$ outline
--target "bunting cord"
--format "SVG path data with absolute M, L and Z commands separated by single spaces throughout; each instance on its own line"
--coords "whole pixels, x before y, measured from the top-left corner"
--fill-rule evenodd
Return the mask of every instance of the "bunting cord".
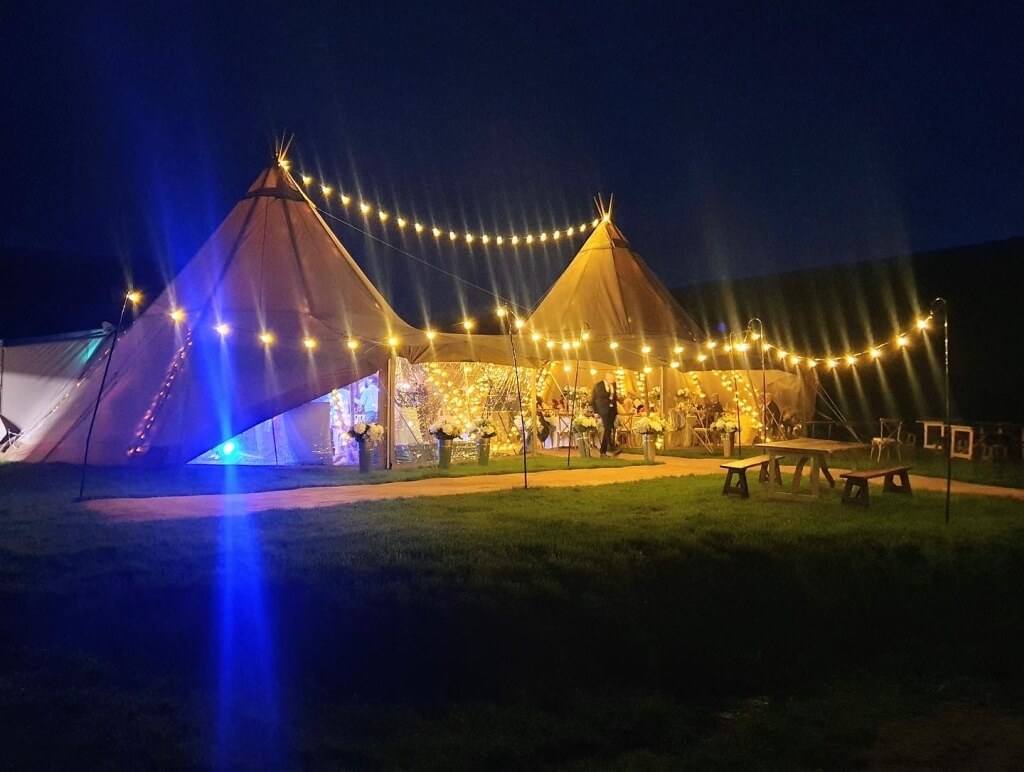
M 322 215 L 348 227 L 380 244 L 393 250 L 421 264 L 471 288 L 482 292 L 498 301 L 498 305 L 509 305 L 519 310 L 529 312 L 529 310 L 515 302 L 504 298 L 491 290 L 467 280 L 401 248 L 318 206 L 314 202 L 314 207 Z

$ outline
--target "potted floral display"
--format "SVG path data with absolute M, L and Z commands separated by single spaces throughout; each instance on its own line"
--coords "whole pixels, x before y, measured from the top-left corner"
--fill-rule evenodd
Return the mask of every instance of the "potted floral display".
M 577 416 L 573 419 L 572 426 L 574 432 L 577 438 L 577 443 L 581 457 L 587 458 L 591 457 L 591 452 L 593 445 L 593 435 L 599 425 L 596 416 L 582 414 Z
M 439 446 L 439 456 L 438 467 L 444 469 L 450 468 L 453 448 L 452 441 L 462 435 L 462 428 L 451 418 L 441 418 L 428 429 L 429 433 L 437 439 Z
M 481 418 L 474 423 L 471 433 L 476 437 L 478 450 L 478 464 L 485 467 L 489 462 L 491 439 L 497 435 L 497 429 L 492 421 L 486 418 Z
M 384 437 L 384 428 L 380 424 L 369 422 L 359 422 L 349 429 L 347 434 L 358 442 L 359 473 L 366 473 L 370 471 L 372 461 L 373 449 Z
M 735 419 L 723 415 L 712 424 L 712 428 L 719 432 L 722 439 L 723 452 L 723 456 L 727 458 L 731 457 L 734 435 L 738 431 L 739 426 Z
M 650 463 L 655 462 L 657 441 L 666 428 L 664 422 L 658 413 L 651 413 L 650 415 L 642 417 L 634 423 L 634 429 L 641 435 L 643 452 L 645 462 Z

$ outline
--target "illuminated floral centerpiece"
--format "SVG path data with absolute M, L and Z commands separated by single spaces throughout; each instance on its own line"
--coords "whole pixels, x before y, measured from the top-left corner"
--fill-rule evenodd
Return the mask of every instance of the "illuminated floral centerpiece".
M 712 423 L 711 427 L 719 433 L 722 439 L 723 451 L 723 457 L 731 457 L 734 434 L 739 430 L 739 425 L 734 418 L 723 416 Z
M 362 474 L 370 471 L 373 449 L 384 438 L 384 429 L 381 424 L 369 422 L 358 422 L 347 431 L 348 436 L 356 440 L 359 446 L 358 456 L 359 460 L 359 469 Z
M 429 433 L 437 439 L 439 446 L 438 467 L 445 469 L 450 468 L 452 453 L 452 441 L 461 436 L 463 429 L 453 418 L 441 418 L 428 428 Z
M 593 445 L 593 436 L 597 429 L 598 425 L 597 418 L 591 415 L 582 414 L 575 417 L 572 423 L 572 427 L 577 437 L 577 442 L 581 457 L 588 458 L 591 456 L 591 452 Z
M 653 463 L 655 459 L 657 443 L 665 429 L 665 424 L 660 414 L 653 412 L 649 415 L 639 418 L 634 424 L 634 430 L 641 434 L 644 458 L 645 462 Z
M 478 450 L 478 464 L 485 467 L 489 462 L 490 449 L 491 439 L 497 435 L 497 428 L 491 420 L 486 418 L 482 418 L 475 421 L 470 433 L 477 438 Z

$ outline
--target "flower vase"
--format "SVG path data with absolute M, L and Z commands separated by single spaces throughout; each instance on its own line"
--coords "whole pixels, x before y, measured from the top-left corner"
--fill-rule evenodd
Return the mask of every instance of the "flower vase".
M 359 469 L 360 473 L 368 473 L 371 471 L 373 452 L 373 448 L 366 442 L 359 442 L 358 451 Z
M 438 467 L 442 469 L 450 469 L 453 449 L 452 439 L 440 439 L 439 442 Z
M 488 466 L 489 461 L 491 438 L 480 438 L 478 441 L 478 465 L 483 466 Z
M 656 434 L 650 432 L 642 434 L 642 443 L 643 455 L 645 463 L 654 463 L 656 456 L 656 442 L 657 438 Z
M 723 432 L 722 436 L 723 458 L 730 458 L 732 454 L 733 432 Z
M 577 433 L 577 444 L 581 458 L 591 458 L 591 439 L 588 433 Z

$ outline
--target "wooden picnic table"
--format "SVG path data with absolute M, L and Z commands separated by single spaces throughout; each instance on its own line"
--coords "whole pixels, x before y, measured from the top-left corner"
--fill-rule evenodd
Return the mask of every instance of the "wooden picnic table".
M 793 500 L 816 500 L 820 495 L 820 478 L 823 474 L 831 488 L 836 486 L 827 462 L 834 453 L 865 449 L 869 446 L 861 443 L 802 438 L 755 444 L 771 458 L 769 468 L 775 468 L 776 458 L 783 456 L 792 456 L 796 458 L 796 465 L 790 489 L 786 491 L 780 480 L 773 475 L 769 478 L 769 493 L 772 497 Z M 811 464 L 809 478 L 810 490 L 809 494 L 799 492 L 804 468 L 809 460 Z

